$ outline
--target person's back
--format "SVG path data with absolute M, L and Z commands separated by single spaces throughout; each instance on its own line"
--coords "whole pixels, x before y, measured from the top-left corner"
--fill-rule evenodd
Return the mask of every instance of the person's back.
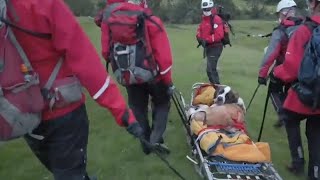
M 107 10 L 101 27 L 102 31 L 102 54 L 106 61 L 111 64 L 112 69 L 117 77 L 119 83 L 125 86 L 128 94 L 129 104 L 145 131 L 144 137 L 151 143 L 164 143 L 163 134 L 165 130 L 169 111 L 171 94 L 168 93 L 172 85 L 171 69 L 172 67 L 172 55 L 169 40 L 162 21 L 157 17 L 152 15 L 150 9 L 146 9 L 143 2 L 137 0 L 126 3 L 122 3 L 112 10 Z M 153 127 L 151 128 L 148 121 L 148 108 L 149 94 L 153 104 L 152 109 Z M 124 27 L 116 26 L 120 20 L 132 21 L 124 24 L 137 24 L 134 26 L 130 26 Z M 156 71 L 154 78 L 150 78 L 145 71 L 149 66 L 151 72 Z M 150 149 L 142 143 L 144 152 L 149 155 Z M 135 23 L 137 14 L 141 14 L 141 23 Z M 118 30 L 123 28 L 127 28 L 126 35 Z M 132 10 L 138 13 L 133 15 L 126 12 Z M 126 73 L 129 72 L 134 72 L 134 69 L 139 69 L 139 73 Z M 140 40 L 144 41 L 144 46 L 140 46 Z M 155 62 L 157 67 L 148 65 Z M 138 32 L 136 37 L 134 32 Z M 137 36 L 141 38 L 135 39 Z M 127 62 L 130 62 L 130 67 Z M 134 49 L 133 51 L 129 49 Z
M 290 39 L 288 45 L 284 63 L 276 67 L 271 77 L 286 84 L 292 84 L 289 90 L 283 105 L 284 109 L 285 125 L 288 136 L 288 140 L 291 154 L 292 161 L 288 168 L 292 173 L 302 173 L 304 170 L 305 158 L 304 160 L 303 149 L 300 130 L 300 124 L 302 120 L 306 119 L 306 134 L 308 141 L 309 158 L 308 175 L 308 179 L 313 180 L 318 180 L 320 176 L 319 172 L 320 162 L 320 143 L 319 139 L 320 133 L 320 107 L 313 108 L 312 105 L 305 103 L 305 99 L 302 99 L 299 89 L 296 89 L 300 82 L 299 76 L 302 70 L 301 67 L 305 66 L 301 64 L 307 63 L 305 58 L 310 58 L 309 54 L 315 50 L 310 51 L 308 44 L 313 34 L 313 30 L 308 27 L 309 21 L 308 21 L 299 27 L 294 33 Z M 320 26 L 320 1 L 316 0 L 309 0 L 309 7 L 312 12 L 311 21 L 316 26 Z M 317 59 L 319 59 L 318 55 L 312 54 L 313 62 Z M 308 73 L 314 72 L 313 69 L 308 69 Z M 316 98 L 318 94 L 314 94 L 312 97 Z M 303 89 L 310 92 L 309 89 Z
M 50 0 L 46 1 L 38 0 L 12 0 L 8 1 L 0 0 L 1 7 L 0 10 L 1 24 L 5 24 L 0 29 L 6 28 L 13 31 L 13 34 L 9 34 L 19 52 L 25 52 L 23 59 L 28 59 L 27 64 L 21 64 L 32 68 L 38 74 L 42 95 L 46 105 L 43 110 L 40 125 L 33 130 L 31 135 L 26 134 L 25 138 L 31 149 L 39 159 L 48 169 L 53 175 L 56 180 L 69 179 L 67 180 L 89 179 L 86 172 L 86 152 L 88 140 L 88 119 L 84 102 L 85 98 L 81 87 L 85 87 L 96 102 L 102 106 L 110 110 L 116 121 L 121 126 L 126 127 L 128 131 L 138 137 L 140 137 L 142 131 L 131 110 L 127 107 L 124 99 L 116 85 L 105 70 L 95 49 L 68 7 L 62 0 Z M 5 41 L 0 41 L 0 60 L 6 60 L 6 55 L 12 53 L 7 51 Z M 39 34 L 49 35 L 42 39 Z M 25 66 L 21 66 L 21 71 L 25 72 Z M 2 129 L 3 122 L 0 120 L 0 129 Z M 4 91 L 4 96 L 10 92 Z M 3 7 L 2 5 L 10 6 L 10 8 Z M 1 36 L 1 38 L 6 38 L 6 36 Z M 27 103 L 35 103 L 31 101 Z M 0 112 L 5 114 L 8 112 Z
M 260 66 L 258 78 L 258 83 L 262 85 L 266 85 L 270 69 L 273 65 L 277 66 L 283 63 L 285 56 L 287 48 L 288 43 L 291 36 L 298 27 L 302 23 L 303 19 L 299 17 L 296 17 L 296 3 L 291 0 L 283 0 L 278 3 L 277 9 L 277 13 L 279 17 L 279 24 L 274 30 L 272 34 L 271 39 L 265 53 Z M 275 109 L 278 114 L 278 121 L 275 123 L 274 127 L 281 127 L 283 124 L 283 120 L 281 115 L 282 111 L 282 106 L 286 93 L 285 87 L 281 83 L 277 82 L 270 82 L 269 86 L 270 90 L 270 94 L 273 105 Z

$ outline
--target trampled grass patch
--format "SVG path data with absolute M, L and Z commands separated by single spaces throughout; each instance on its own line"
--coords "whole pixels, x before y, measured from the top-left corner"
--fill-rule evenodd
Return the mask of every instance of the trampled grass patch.
M 88 98 L 87 107 L 90 119 L 90 136 L 88 148 L 88 173 L 97 175 L 100 180 L 173 180 L 178 179 L 155 155 L 146 156 L 142 153 L 138 141 L 134 139 L 123 129 L 117 126 L 110 113 Z M 221 79 L 222 83 L 232 86 L 244 99 L 247 104 L 257 84 L 257 72 L 263 53 L 263 48 L 267 45 L 268 39 L 252 38 L 247 37 L 245 32 L 254 33 L 269 33 L 272 29 L 275 22 L 259 21 L 234 21 L 236 36 L 232 38 L 233 47 L 225 49 L 219 63 Z M 196 82 L 206 82 L 207 78 L 202 55 L 202 49 L 196 49 L 197 43 L 195 39 L 196 26 L 182 25 L 168 26 L 167 30 L 170 38 L 174 59 L 173 78 L 176 86 L 184 95 L 186 99 L 190 101 L 191 85 Z M 0 180 L 41 180 L 52 179 L 50 174 L 32 154 L 22 139 L 0 145 Z M 192 164 L 184 157 L 191 152 L 186 143 L 186 135 L 173 103 L 170 115 L 165 139 L 172 152 L 168 159 L 188 180 L 196 180 L 200 179 L 194 170 Z M 291 161 L 284 129 L 275 130 L 272 126 L 276 119 L 275 113 L 270 103 L 262 140 L 271 143 L 272 157 L 275 166 L 284 180 L 299 180 L 304 177 L 295 177 L 286 172 L 284 166 Z M 250 134 L 255 141 L 260 127 L 266 92 L 266 87 L 261 87 L 247 115 L 247 122 Z M 91 40 L 95 45 L 100 54 L 100 29 L 95 26 L 91 20 L 83 18 L 81 22 Z M 124 89 L 120 87 L 126 97 Z

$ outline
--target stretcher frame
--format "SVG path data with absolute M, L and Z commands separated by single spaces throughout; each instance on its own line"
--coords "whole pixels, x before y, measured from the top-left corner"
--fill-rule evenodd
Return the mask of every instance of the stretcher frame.
M 228 180 L 232 179 L 255 180 L 283 180 L 279 174 L 274 168 L 272 163 L 255 163 L 235 162 L 224 159 L 220 157 L 214 157 L 207 155 L 207 153 L 202 150 L 199 144 L 196 140 L 197 139 L 196 135 L 193 135 L 190 128 L 190 119 L 188 119 L 187 114 L 188 109 L 193 106 L 193 100 L 195 96 L 196 91 L 201 87 L 211 85 L 207 83 L 196 83 L 192 85 L 192 90 L 190 104 L 186 104 L 185 100 L 181 92 L 176 90 L 173 95 L 173 100 L 176 106 L 186 131 L 187 135 L 187 140 L 188 144 L 191 148 L 191 156 L 186 157 L 194 164 L 196 172 L 200 175 L 201 178 L 208 180 Z

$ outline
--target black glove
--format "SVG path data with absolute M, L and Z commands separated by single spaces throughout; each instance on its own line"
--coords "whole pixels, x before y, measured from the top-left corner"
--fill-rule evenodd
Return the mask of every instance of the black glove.
M 198 48 L 203 45 L 202 44 L 202 43 L 199 39 L 198 42 L 197 48 Z
M 142 139 L 144 132 L 143 134 L 143 130 L 142 128 L 138 122 L 133 122 L 135 123 L 130 124 L 126 129 L 129 133 L 135 137 L 140 139 L 141 137 Z
M 170 97 L 173 95 L 175 88 L 176 87 L 172 84 L 171 84 L 168 86 L 167 93 Z
M 258 77 L 258 83 L 261 85 L 267 85 L 267 79 L 262 77 Z
M 197 38 L 198 44 L 197 48 L 199 48 L 201 45 L 204 49 L 206 46 L 206 41 L 201 39 Z
M 284 84 L 281 79 L 280 79 L 276 77 L 275 77 L 273 72 L 271 72 L 269 76 L 270 80 L 271 83 L 278 84 L 276 83 L 280 84 Z

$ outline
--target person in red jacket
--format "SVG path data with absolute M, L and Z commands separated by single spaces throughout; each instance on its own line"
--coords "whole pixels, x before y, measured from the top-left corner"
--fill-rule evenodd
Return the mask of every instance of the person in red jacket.
M 170 109 L 170 102 L 173 85 L 172 82 L 172 74 L 171 70 L 172 66 L 172 56 L 170 44 L 165 28 L 160 18 L 154 16 L 150 16 L 150 19 L 145 21 L 146 30 L 148 35 L 149 42 L 152 49 L 153 56 L 158 66 L 158 70 L 159 74 L 156 78 L 156 82 L 148 82 L 140 84 L 133 84 L 126 86 L 129 104 L 144 130 L 144 138 L 153 144 L 157 143 L 165 148 L 163 137 L 165 131 L 168 118 L 168 114 Z M 110 30 L 107 20 L 104 19 L 101 26 L 101 34 L 102 54 L 106 61 L 112 63 L 110 56 L 110 47 L 116 46 L 110 42 L 110 37 L 112 40 L 112 35 L 109 34 Z M 145 7 L 144 2 L 139 0 L 129 0 L 129 2 L 121 3 L 116 9 L 128 9 L 132 8 L 135 10 L 142 10 L 137 6 Z M 152 127 L 150 127 L 148 120 L 148 108 L 149 96 L 151 96 L 152 106 Z M 142 146 L 144 153 L 149 154 L 151 150 L 142 142 Z M 141 9 L 149 12 L 151 9 Z
M 211 83 L 216 84 L 220 84 L 219 75 L 217 71 L 217 64 L 222 52 L 223 48 L 222 40 L 224 37 L 224 24 L 221 18 L 217 15 L 213 15 L 212 11 L 215 11 L 214 6 L 213 0 L 202 0 L 201 5 L 203 12 L 202 20 L 198 27 L 196 37 L 198 42 L 205 50 L 205 54 L 207 58 L 207 75 Z
M 300 125 L 301 120 L 307 119 L 306 126 L 306 134 L 308 141 L 309 159 L 308 176 L 310 180 L 319 180 L 320 178 L 319 170 L 320 164 L 320 109 L 313 110 L 313 109 L 303 104 L 299 99 L 295 90 L 291 87 L 285 100 L 283 105 L 285 110 L 285 125 L 288 137 L 289 145 L 291 153 L 292 161 L 291 165 L 289 166 L 289 170 L 293 172 L 302 172 L 304 164 L 303 153 L 303 147 L 301 142 Z M 272 78 L 276 80 L 280 80 L 287 84 L 297 81 L 300 65 L 304 55 L 305 46 L 311 38 L 312 32 L 306 25 L 301 25 L 292 36 L 289 42 L 284 63 L 275 68 L 273 74 Z M 309 0 L 309 8 L 313 11 L 312 13 L 311 20 L 320 26 L 320 0 Z
M 50 0 L 46 1 L 40 0 L 10 0 L 8 6 L 6 15 L 11 22 L 22 28 L 30 31 L 50 34 L 51 39 L 43 39 L 29 34 L 19 29 L 13 28 L 13 32 L 32 65 L 33 69 L 38 73 L 41 87 L 44 87 L 59 60 L 63 56 L 62 66 L 58 72 L 57 77 L 53 83 L 61 83 L 70 77 L 75 76 L 80 81 L 81 85 L 87 89 L 91 97 L 100 105 L 110 110 L 118 125 L 126 128 L 129 133 L 136 137 L 141 137 L 143 131 L 132 112 L 127 106 L 124 99 L 115 83 L 106 71 L 94 47 L 67 5 L 61 0 Z M 63 107 L 53 106 L 47 107 L 42 114 L 42 123 L 31 133 L 43 137 L 43 139 L 36 139 L 35 136 L 26 135 L 25 138 L 32 151 L 46 168 L 53 174 L 55 180 L 77 180 L 81 179 L 90 180 L 86 171 L 87 145 L 88 141 L 89 125 L 85 104 L 85 97 L 83 93 L 81 98 L 76 102 Z M 49 95 L 55 97 L 54 93 Z
M 267 79 L 270 68 L 275 64 L 275 67 L 283 63 L 287 47 L 288 42 L 291 35 L 299 26 L 303 20 L 302 18 L 296 17 L 296 3 L 292 0 L 283 0 L 278 3 L 276 11 L 279 17 L 279 21 L 280 25 L 274 29 L 271 39 L 266 52 L 262 60 L 259 71 L 258 83 L 261 85 L 267 85 Z M 282 113 L 282 105 L 286 95 L 286 91 L 287 87 L 284 87 L 280 82 L 274 83 L 270 82 L 269 87 L 271 92 L 270 94 L 270 98 L 275 109 L 278 114 L 278 119 L 277 123 L 275 123 L 274 127 L 281 127 L 283 124 L 283 118 L 281 117 Z

